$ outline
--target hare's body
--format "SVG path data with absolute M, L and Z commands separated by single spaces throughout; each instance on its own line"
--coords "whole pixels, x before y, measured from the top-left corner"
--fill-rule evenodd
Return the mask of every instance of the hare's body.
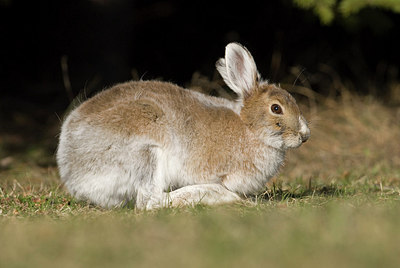
M 72 112 L 64 124 L 58 152 L 61 176 L 69 190 L 80 198 L 86 198 L 100 205 L 109 207 L 136 200 L 141 207 L 151 200 L 157 203 L 166 202 L 169 198 L 163 194 L 186 185 L 209 184 L 221 184 L 231 191 L 241 194 L 251 194 L 261 189 L 269 178 L 268 174 L 276 174 L 285 154 L 262 143 L 246 126 L 235 111 L 238 104 L 227 100 L 204 95 L 200 93 L 181 88 L 169 83 L 147 81 L 149 82 L 130 82 L 118 85 L 101 93 L 84 103 Z M 178 102 L 173 96 L 180 95 Z M 238 137 L 242 142 L 237 143 Z
M 71 193 L 75 196 L 105 207 L 113 207 L 133 202 L 137 208 L 151 208 L 170 205 L 175 206 L 200 202 L 208 204 L 231 202 L 240 200 L 240 196 L 255 193 L 262 190 L 268 180 L 277 173 L 283 162 L 286 149 L 299 146 L 309 135 L 308 129 L 298 111 L 297 105 L 293 106 L 291 96 L 275 86 L 264 83 L 259 84 L 256 92 L 235 102 L 184 89 L 170 83 L 151 81 L 139 81 L 120 84 L 95 96 L 78 106 L 67 118 L 62 127 L 57 157 L 61 178 Z M 276 122 L 284 122 L 282 117 L 270 122 L 264 118 L 267 114 L 260 110 L 259 105 L 269 107 L 270 98 L 274 99 L 275 94 L 279 95 L 278 102 L 288 106 L 287 112 L 296 114 L 294 119 L 287 120 L 291 128 L 277 130 Z

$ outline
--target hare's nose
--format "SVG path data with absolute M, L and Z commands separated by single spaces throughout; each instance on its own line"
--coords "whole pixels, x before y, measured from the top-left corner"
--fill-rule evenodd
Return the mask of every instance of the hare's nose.
M 309 139 L 310 135 L 310 130 L 307 125 L 307 123 L 304 118 L 300 117 L 300 134 L 302 142 L 303 143 L 304 143 Z
M 310 131 L 307 127 L 307 131 L 300 133 L 301 138 L 302 142 L 303 143 L 304 143 L 309 139 L 310 135 Z

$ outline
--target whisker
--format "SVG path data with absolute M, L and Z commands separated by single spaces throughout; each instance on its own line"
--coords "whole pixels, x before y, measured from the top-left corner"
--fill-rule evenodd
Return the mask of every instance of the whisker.
M 302 68 L 298 75 L 297 76 L 294 82 L 293 81 L 292 89 L 292 91 L 295 85 L 296 85 L 297 81 L 304 72 L 305 72 L 306 68 Z

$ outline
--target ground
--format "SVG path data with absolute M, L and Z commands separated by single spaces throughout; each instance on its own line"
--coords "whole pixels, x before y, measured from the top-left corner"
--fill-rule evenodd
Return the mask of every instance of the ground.
M 27 146 L 23 136 L 4 134 L 0 137 L 0 239 L 2 246 L 0 252 L 0 267 L 45 267 L 50 266 L 67 267 L 153 266 L 208 267 L 226 266 L 307 267 L 397 267 L 400 262 L 399 233 L 400 216 L 400 108 L 390 107 L 372 98 L 342 92 L 341 97 L 329 100 L 313 93 L 300 101 L 301 108 L 310 122 L 312 138 L 300 148 L 289 153 L 287 162 L 281 173 L 268 184 L 264 192 L 241 203 L 215 207 L 201 206 L 163 209 L 149 212 L 138 211 L 128 208 L 107 210 L 75 200 L 65 190 L 60 183 L 54 158 L 54 153 L 59 125 L 58 120 L 48 123 L 46 140 L 34 139 Z

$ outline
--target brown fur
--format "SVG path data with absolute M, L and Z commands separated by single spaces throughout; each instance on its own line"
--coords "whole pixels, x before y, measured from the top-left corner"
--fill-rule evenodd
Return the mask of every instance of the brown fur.
M 159 143 L 161 147 L 168 146 L 172 138 L 165 131 L 167 125 L 173 128 L 178 128 L 175 134 L 180 135 L 182 139 L 190 140 L 192 158 L 201 159 L 207 161 L 194 168 L 201 169 L 202 173 L 206 169 L 216 170 L 222 174 L 233 167 L 240 168 L 244 166 L 254 170 L 254 165 L 249 165 L 247 161 L 240 162 L 238 156 L 249 153 L 250 148 L 258 147 L 257 141 L 249 141 L 245 146 L 237 147 L 237 139 L 247 139 L 246 127 L 240 117 L 231 110 L 224 107 L 208 107 L 194 99 L 187 90 L 169 83 L 153 81 L 125 83 L 104 91 L 84 103 L 78 108 L 81 116 L 91 124 L 96 125 L 117 135 L 128 137 L 135 135 L 142 135 L 150 138 Z M 171 111 L 179 111 L 178 115 L 172 113 Z M 177 120 L 171 120 L 174 116 L 178 116 Z M 180 123 L 176 127 L 176 121 Z M 161 108 L 168 107 L 168 109 Z
M 298 120 L 298 118 L 301 114 L 294 98 L 286 91 L 270 84 L 261 84 L 254 94 L 244 99 L 244 106 L 241 113 L 242 120 L 255 132 L 259 131 L 267 125 L 281 131 L 290 132 L 284 135 L 290 134 L 293 132 L 298 132 L 300 127 Z M 278 115 L 272 114 L 270 109 L 272 104 L 279 104 L 284 110 L 282 115 Z M 294 116 L 283 116 L 287 113 Z

